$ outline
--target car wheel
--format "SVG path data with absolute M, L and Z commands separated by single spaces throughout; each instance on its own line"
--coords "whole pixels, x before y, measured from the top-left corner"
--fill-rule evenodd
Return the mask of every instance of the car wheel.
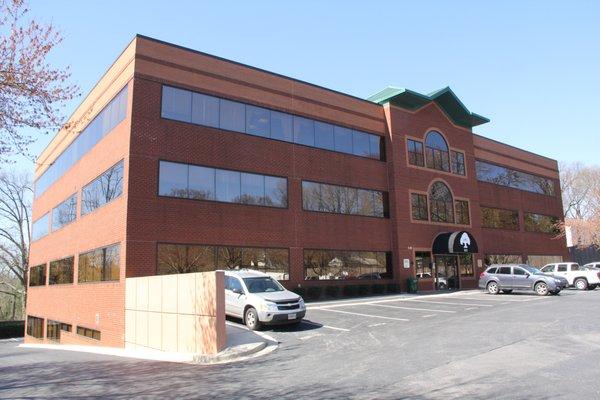
M 246 310 L 244 321 L 247 327 L 251 330 L 258 330 L 261 328 L 261 324 L 258 317 L 258 314 L 255 308 L 251 307 Z
M 503 293 L 508 294 L 510 294 L 514 291 L 512 290 L 503 290 Z
M 497 282 L 493 281 L 490 281 L 487 286 L 487 290 L 489 294 L 495 295 L 499 293 L 499 287 Z
M 578 290 L 586 290 L 588 287 L 588 281 L 582 278 L 579 278 L 575 280 L 574 285 Z
M 534 288 L 536 293 L 541 296 L 544 296 L 548 294 L 549 293 L 548 286 L 546 283 L 542 282 L 538 282 L 535 286 Z

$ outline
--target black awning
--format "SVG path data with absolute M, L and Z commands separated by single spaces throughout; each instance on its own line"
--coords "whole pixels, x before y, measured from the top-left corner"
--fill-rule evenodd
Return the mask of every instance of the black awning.
M 445 254 L 468 253 L 478 253 L 478 246 L 476 240 L 469 232 L 463 231 L 453 232 L 441 233 L 437 235 L 433 243 L 432 250 L 432 254 Z

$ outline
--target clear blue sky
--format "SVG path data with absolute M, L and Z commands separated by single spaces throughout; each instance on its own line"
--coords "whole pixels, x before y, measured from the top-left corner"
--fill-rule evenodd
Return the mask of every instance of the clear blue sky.
M 300 79 L 360 97 L 366 97 L 391 84 L 426 93 L 449 85 L 469 109 L 491 119 L 490 123 L 474 128 L 475 132 L 558 160 L 600 164 L 600 1 L 419 1 L 357 2 L 349 1 L 155 1 L 105 0 L 101 1 L 31 0 L 32 15 L 61 27 L 65 40 L 51 57 L 54 62 L 71 66 L 74 80 L 85 95 L 137 32 L 143 34 Z M 50 139 L 47 135 L 31 149 L 37 155 Z M 68 115 L 76 107 L 78 100 L 67 107 Z

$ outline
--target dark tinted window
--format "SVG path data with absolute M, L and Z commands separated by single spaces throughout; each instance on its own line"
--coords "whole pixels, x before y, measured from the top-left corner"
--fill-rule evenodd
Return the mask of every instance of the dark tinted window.
M 46 285 L 46 264 L 39 265 L 30 267 L 29 276 L 29 287 L 36 286 Z
M 55 230 L 59 229 L 63 226 L 68 224 L 76 219 L 77 195 L 78 194 L 74 194 L 64 201 L 52 210 L 52 229 Z
M 423 194 L 412 193 L 411 198 L 412 218 L 415 220 L 422 220 L 427 221 L 428 219 L 427 196 Z
M 553 272 L 555 270 L 555 266 L 551 265 L 547 266 L 546 266 L 541 269 L 542 272 L 546 273 Z
M 499 267 L 497 273 L 498 274 L 511 274 L 511 267 Z
M 500 166 L 486 162 L 476 160 L 476 171 L 478 180 L 532 192 L 549 195 L 554 195 L 554 182 L 550 179 Z
M 424 167 L 424 159 L 423 146 L 422 142 L 417 141 L 409 139 L 407 140 L 408 152 L 408 156 L 409 164 Z
M 119 253 L 120 247 L 118 244 L 88 252 L 79 255 L 78 266 L 78 283 L 106 281 L 118 281 L 120 278 Z
M 515 267 L 513 269 L 513 274 L 516 275 L 526 275 L 526 271 L 521 268 Z
M 464 154 L 460 152 L 455 151 L 451 151 L 451 171 L 456 174 L 461 175 L 465 175 L 465 165 Z
M 495 267 L 491 267 L 493 268 L 489 268 L 487 271 L 487 273 L 491 274 L 495 274 L 497 270 L 497 268 Z
M 98 340 L 102 339 L 101 338 L 101 332 L 96 330 L 79 326 L 77 326 L 77 334 L 83 336 L 93 339 Z
M 425 142 L 426 160 L 427 167 L 430 168 L 450 172 L 450 164 L 448 146 L 441 134 L 435 131 L 432 131 L 427 134 Z
M 59 260 L 50 262 L 49 267 L 49 285 L 58 284 L 68 284 L 73 283 L 73 271 L 74 257 L 70 257 Z
M 529 232 L 537 232 L 551 234 L 559 234 L 558 222 L 558 218 L 555 217 L 532 213 L 524 213 L 524 220 L 525 230 Z
M 557 271 L 560 272 L 567 272 L 567 265 L 565 264 L 559 264 L 557 267 Z
M 119 163 L 109 169 L 82 189 L 82 197 L 81 214 L 83 215 L 87 214 L 119 197 L 123 191 L 123 161 L 120 161 Z
M 43 318 L 39 318 L 27 315 L 27 326 L 26 331 L 27 335 L 40 339 L 43 339 L 43 322 L 44 322 Z
M 571 264 L 571 270 L 574 271 L 578 271 L 580 268 L 578 264 Z
M 496 208 L 485 207 L 481 207 L 482 215 L 482 226 L 488 228 L 493 228 L 515 230 L 519 230 L 519 218 L 518 211 L 514 210 L 507 210 Z
M 441 182 L 435 182 L 431 187 L 429 195 L 431 221 L 438 222 L 445 222 L 454 223 L 454 204 L 452 195 L 448 186 Z
M 391 256 L 390 253 L 380 252 L 354 251 L 324 250 L 304 250 L 304 262 L 305 280 L 335 280 L 362 279 L 367 280 L 391 278 L 392 274 Z
M 60 326 L 60 322 L 49 320 L 47 320 L 46 333 L 46 337 L 50 340 L 58 342 L 60 341 L 60 330 L 61 332 Z
M 469 203 L 468 201 L 460 200 L 455 200 L 455 219 L 457 224 L 470 225 Z
M 387 216 L 387 199 L 383 192 L 320 183 L 304 181 L 302 183 L 303 209 L 309 211 L 316 211 L 356 215 L 380 217 Z

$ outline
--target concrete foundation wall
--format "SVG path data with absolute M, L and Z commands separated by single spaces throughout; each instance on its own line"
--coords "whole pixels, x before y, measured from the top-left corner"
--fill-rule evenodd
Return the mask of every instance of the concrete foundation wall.
M 215 354 L 224 348 L 226 341 L 224 302 L 224 275 L 222 271 L 211 272 L 126 278 L 125 324 L 125 344 L 127 348 L 159 350 L 169 352 Z

